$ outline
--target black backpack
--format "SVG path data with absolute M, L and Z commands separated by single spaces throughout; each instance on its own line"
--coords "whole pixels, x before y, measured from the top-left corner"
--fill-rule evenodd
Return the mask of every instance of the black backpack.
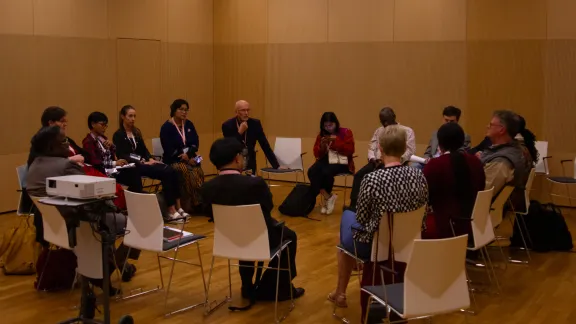
M 311 190 L 309 185 L 305 184 L 297 184 L 279 207 L 278 209 L 283 215 L 292 216 L 297 216 L 306 217 L 314 209 L 316 202 L 316 197 L 312 195 Z
M 558 207 L 553 204 L 541 204 L 537 201 L 531 201 L 528 214 L 524 216 L 519 216 L 524 218 L 530 239 L 529 240 L 523 227 L 522 230 L 527 246 L 531 249 L 537 252 L 560 251 L 569 251 L 573 248 L 572 237 L 561 211 Z M 523 247 L 521 236 L 519 230 L 519 226 L 515 226 L 511 242 L 511 246 L 518 247 Z

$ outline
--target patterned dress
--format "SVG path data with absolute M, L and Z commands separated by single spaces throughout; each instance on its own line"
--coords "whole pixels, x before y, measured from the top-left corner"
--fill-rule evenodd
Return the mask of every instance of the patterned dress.
M 422 172 L 415 168 L 408 166 L 394 166 L 380 169 L 370 173 L 365 176 L 362 182 L 358 199 L 356 219 L 359 224 L 363 227 L 364 231 L 354 233 L 354 239 L 359 242 L 366 243 L 371 243 L 374 232 L 378 230 L 382 216 L 386 213 L 404 213 L 413 211 L 419 209 L 427 203 L 428 199 L 428 188 L 426 180 Z

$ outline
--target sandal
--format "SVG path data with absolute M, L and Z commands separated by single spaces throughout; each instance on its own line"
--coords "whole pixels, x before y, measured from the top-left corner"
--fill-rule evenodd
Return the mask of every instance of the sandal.
M 335 304 L 336 307 L 342 308 L 346 308 L 348 307 L 345 294 L 341 294 L 337 295 L 336 292 L 333 292 L 329 294 L 327 299 L 331 302 Z

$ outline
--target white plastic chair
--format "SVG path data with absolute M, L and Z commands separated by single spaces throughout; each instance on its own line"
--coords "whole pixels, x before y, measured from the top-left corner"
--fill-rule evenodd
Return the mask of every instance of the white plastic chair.
M 516 217 L 514 219 L 510 218 L 511 223 L 513 227 L 517 223 L 519 231 L 524 247 L 524 249 L 527 255 L 528 261 L 510 259 L 510 262 L 517 263 L 528 264 L 531 259 L 529 249 L 527 244 L 527 240 L 532 244 L 532 242 L 524 217 L 528 214 L 530 205 L 530 193 L 535 175 L 535 168 L 532 168 L 529 174 L 529 176 L 524 189 L 525 211 L 520 211 L 514 210 L 512 202 L 509 199 L 513 211 Z M 523 236 L 525 232 L 526 236 Z
M 549 171 L 548 167 L 547 160 L 551 158 L 551 157 L 547 155 L 548 153 L 548 142 L 546 141 L 536 141 L 535 143 L 535 147 L 539 154 L 539 159 L 535 167 L 537 173 L 548 175 L 549 175 Z
M 165 295 L 164 307 L 166 308 L 175 266 L 176 262 L 178 262 L 200 267 L 204 290 L 204 298 L 202 302 L 194 305 L 188 306 L 165 314 L 168 316 L 201 306 L 205 306 L 207 302 L 207 291 L 200 250 L 199 241 L 207 237 L 202 235 L 198 235 L 190 233 L 184 231 L 184 222 L 180 231 L 180 239 L 169 242 L 164 242 L 164 225 L 161 212 L 156 195 L 152 194 L 134 193 L 135 192 L 125 191 L 128 214 L 127 223 L 127 233 L 123 241 L 126 246 L 142 250 L 156 252 L 162 286 L 153 289 L 129 296 L 127 298 L 135 297 L 165 288 L 160 261 L 160 258 L 171 260 L 172 262 L 168 284 Z M 198 254 L 199 264 L 177 259 L 179 249 L 192 244 L 196 245 Z M 173 250 L 173 257 L 164 256 L 163 254 Z M 124 267 L 128 263 L 124 262 Z
M 265 261 L 269 262 L 276 257 L 280 260 L 283 253 L 290 254 L 289 247 L 290 241 L 281 237 L 281 245 L 275 249 L 270 249 L 267 226 L 260 205 L 225 206 L 212 204 L 214 220 L 214 237 L 213 254 L 208 283 L 208 291 L 210 286 L 215 257 L 224 258 L 228 260 L 229 295 L 214 307 L 206 310 L 206 315 L 232 299 L 231 266 L 230 260 L 255 261 Z M 295 306 L 291 288 L 291 303 L 287 313 L 279 318 L 278 313 L 278 291 L 280 276 L 280 271 L 288 271 L 291 279 L 290 262 L 287 269 L 280 268 L 280 262 L 278 262 L 276 287 L 275 318 L 276 324 L 285 319 Z M 276 226 L 284 226 L 283 221 Z M 263 266 L 258 268 L 269 269 L 269 267 Z
M 19 186 L 19 199 L 17 211 L 17 216 L 33 216 L 33 204 L 28 195 L 24 190 L 26 179 L 28 169 L 26 164 L 17 167 L 16 169 Z
M 152 155 L 157 158 L 162 158 L 164 152 L 163 149 L 160 138 L 153 138 L 152 141 Z
M 380 273 L 383 284 L 381 285 L 363 287 L 361 290 L 369 294 L 368 305 L 375 301 L 385 306 L 389 317 L 391 310 L 404 319 L 428 318 L 436 315 L 449 313 L 469 308 L 470 304 L 470 299 L 466 282 L 465 263 L 465 257 L 467 241 L 467 235 L 457 237 L 435 240 L 415 240 L 408 260 L 403 283 L 391 284 L 385 284 L 384 280 L 383 269 Z M 368 321 L 368 310 L 364 322 Z
M 260 170 L 263 173 L 268 174 L 268 183 L 270 187 L 271 174 L 284 174 L 293 173 L 296 177 L 296 182 L 299 182 L 298 176 L 299 172 L 303 175 L 304 183 L 306 182 L 306 177 L 303 164 L 303 155 L 307 154 L 301 150 L 302 142 L 301 138 L 288 138 L 276 137 L 274 148 L 274 153 L 280 165 L 288 167 L 288 169 L 278 169 L 267 167 Z

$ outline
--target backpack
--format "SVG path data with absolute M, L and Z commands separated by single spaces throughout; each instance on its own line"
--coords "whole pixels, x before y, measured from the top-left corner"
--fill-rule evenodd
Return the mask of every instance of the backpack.
M 278 209 L 283 215 L 292 216 L 300 216 L 305 217 L 314 209 L 316 202 L 316 196 L 312 197 L 310 186 L 306 184 L 297 184 L 286 198 L 279 207 Z
M 52 249 L 46 248 L 41 251 L 36 267 L 37 273 L 37 277 L 34 283 L 34 287 L 38 290 L 51 292 L 54 291 L 66 290 L 71 288 L 76 276 L 77 260 L 76 256 L 73 251 L 62 248 Z
M 524 216 L 519 216 L 524 218 L 530 239 L 529 240 L 523 227 L 522 232 L 526 241 L 528 248 L 537 252 L 560 251 L 569 251 L 573 248 L 572 237 L 561 211 L 558 207 L 553 204 L 541 204 L 537 201 L 531 201 L 528 214 Z M 524 247 L 519 230 L 519 226 L 515 226 L 511 242 L 511 246 L 520 247 Z
M 40 251 L 40 246 L 36 241 L 36 232 L 34 227 L 30 226 L 28 217 L 26 220 L 21 222 L 18 227 L 8 230 L 0 241 L 0 263 L 5 275 L 30 275 L 36 273 L 35 264 Z

